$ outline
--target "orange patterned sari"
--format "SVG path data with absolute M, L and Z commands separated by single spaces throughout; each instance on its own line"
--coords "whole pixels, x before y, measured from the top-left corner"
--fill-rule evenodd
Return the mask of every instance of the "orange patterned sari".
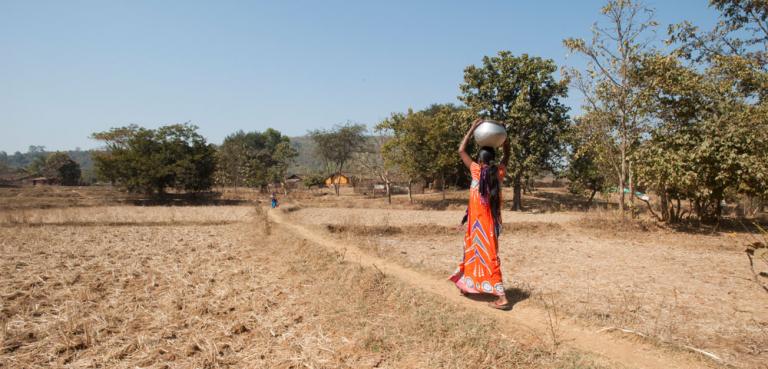
M 472 181 L 471 183 L 467 222 L 467 227 L 464 239 L 463 258 L 456 271 L 450 278 L 460 290 L 466 293 L 485 293 L 500 296 L 505 295 L 498 253 L 498 243 L 495 223 L 492 216 L 490 206 L 486 201 L 482 201 L 479 189 L 479 184 L 481 169 L 481 165 L 473 162 L 470 169 Z M 499 165 L 499 181 L 502 182 L 505 175 L 506 169 L 503 165 Z

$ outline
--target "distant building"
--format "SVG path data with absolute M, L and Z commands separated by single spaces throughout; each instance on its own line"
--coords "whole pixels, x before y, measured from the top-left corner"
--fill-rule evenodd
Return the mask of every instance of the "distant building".
M 331 187 L 335 184 L 338 184 L 340 186 L 347 186 L 351 184 L 351 182 L 350 178 L 344 175 L 340 174 L 329 176 L 324 182 L 327 187 Z
M 44 185 L 55 185 L 60 184 L 58 180 L 54 178 L 42 177 L 36 177 L 38 178 L 33 178 L 30 180 L 33 186 Z
M 304 179 L 299 176 L 300 175 L 295 174 L 291 174 L 291 175 L 286 177 L 285 181 L 287 182 L 285 183 L 298 183 L 302 181 Z

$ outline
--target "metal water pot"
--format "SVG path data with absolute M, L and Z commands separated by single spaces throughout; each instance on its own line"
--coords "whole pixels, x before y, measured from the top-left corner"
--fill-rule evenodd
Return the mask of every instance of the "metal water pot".
M 495 148 L 501 146 L 506 139 L 507 135 L 506 129 L 501 123 L 490 120 L 485 120 L 477 126 L 474 132 L 474 138 L 478 145 L 482 147 L 486 146 Z

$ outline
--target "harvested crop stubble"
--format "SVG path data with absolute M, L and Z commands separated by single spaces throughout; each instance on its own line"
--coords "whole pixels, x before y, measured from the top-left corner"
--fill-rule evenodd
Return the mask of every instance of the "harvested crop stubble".
M 124 206 L 72 208 L 21 210 L 15 210 L 0 212 L 0 226 L 29 225 L 33 226 L 46 225 L 74 225 L 78 226 L 89 225 L 122 226 L 134 224 L 139 225 L 203 225 L 208 224 L 215 225 L 236 222 L 245 220 L 253 210 L 246 207 L 231 206 L 213 207 L 198 206 L 182 207 L 157 206 L 147 207 Z
M 417 225 L 421 226 L 436 225 L 448 227 L 455 227 L 460 221 L 466 212 L 462 211 L 393 210 L 387 209 L 358 209 L 336 208 L 303 208 L 299 211 L 295 211 L 292 215 L 296 221 L 306 224 L 331 224 L 394 226 L 412 226 Z M 501 213 L 504 219 L 519 223 L 564 223 L 581 218 L 584 214 L 572 213 L 543 214 L 519 213 L 505 211 Z
M 375 271 L 344 262 L 342 255 L 333 254 L 284 233 L 279 227 L 271 228 L 271 236 L 264 234 L 264 219 L 252 219 L 247 223 L 192 227 L 174 226 L 75 227 L 71 226 L 0 227 L 0 326 L 0 368 L 50 367 L 104 367 L 115 368 L 158 367 L 193 368 L 237 367 L 249 368 L 344 367 L 592 367 L 592 362 L 576 352 L 554 357 L 535 348 L 525 348 L 494 330 L 493 320 L 446 306 Z M 140 211 L 125 216 L 132 219 L 141 219 Z M 182 216 L 197 217 L 196 209 Z M 216 209 L 227 214 L 233 209 Z
M 764 368 L 768 355 L 768 308 L 768 295 L 753 282 L 743 247 L 745 235 L 682 234 L 663 229 L 630 224 L 628 220 L 611 218 L 606 214 L 589 214 L 582 220 L 558 223 L 531 221 L 531 214 L 505 214 L 504 230 L 500 238 L 500 253 L 506 286 L 532 293 L 532 297 L 519 304 L 533 304 L 544 309 L 540 295 L 552 296 L 559 310 L 578 320 L 594 325 L 595 330 L 611 327 L 619 327 L 642 333 L 651 339 L 671 343 L 679 348 L 694 347 L 713 353 L 727 363 L 740 368 Z M 441 235 L 429 231 L 397 232 L 361 232 L 371 228 L 371 224 L 401 224 L 385 210 L 366 209 L 355 213 L 355 217 L 323 218 L 326 223 L 323 229 L 342 242 L 354 244 L 371 253 L 436 276 L 447 276 L 455 267 L 462 253 L 463 231 Z M 424 228 L 434 227 L 444 221 L 444 211 L 419 212 L 418 220 Z M 304 209 L 290 215 L 291 219 L 316 229 L 318 220 L 306 214 Z

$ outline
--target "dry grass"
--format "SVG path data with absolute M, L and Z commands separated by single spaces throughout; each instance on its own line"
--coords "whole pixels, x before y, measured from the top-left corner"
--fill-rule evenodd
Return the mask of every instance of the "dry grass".
M 597 209 L 592 211 L 586 216 L 582 217 L 573 223 L 579 227 L 590 230 L 596 230 L 604 232 L 612 232 L 616 235 L 625 235 L 629 233 L 645 233 L 665 230 L 665 228 L 657 222 L 646 218 L 634 219 L 628 216 L 623 217 L 614 211 Z
M 207 207 L 203 206 L 191 207 L 159 207 L 112 206 L 110 207 L 97 207 L 12 210 L 0 212 L 0 226 L 31 226 L 54 225 L 64 226 L 68 225 L 87 226 L 176 225 L 217 225 L 244 221 L 249 219 L 249 213 L 254 211 L 247 207 L 230 206 L 218 207 Z
M 665 228 L 610 216 L 612 212 L 588 213 L 578 220 L 543 222 L 550 215 L 506 214 L 500 249 L 507 287 L 515 287 L 532 295 L 521 304 L 534 304 L 554 313 L 553 319 L 561 314 L 593 325 L 596 330 L 608 327 L 617 327 L 641 333 L 650 340 L 681 348 L 692 347 L 712 352 L 731 365 L 747 368 L 761 368 L 768 358 L 768 297 L 752 280 L 747 259 L 743 252 L 744 244 L 749 238 L 742 234 L 681 234 Z M 319 217 L 320 212 L 310 209 L 303 209 L 291 215 L 292 219 L 316 227 L 323 221 L 323 229 L 332 229 L 335 237 L 380 256 L 434 275 L 447 276 L 454 268 L 461 254 L 462 232 L 432 232 L 431 229 L 446 230 L 447 211 L 433 212 L 389 211 L 370 209 L 351 209 L 346 217 L 330 209 L 322 209 L 331 217 Z M 404 226 L 414 218 L 419 226 Z M 557 342 L 556 332 L 548 341 Z
M 598 366 L 582 353 L 568 353 L 552 356 L 543 348 L 522 346 L 497 330 L 493 320 L 448 306 L 427 294 L 404 287 L 400 282 L 376 271 L 345 262 L 342 257 L 288 235 L 248 208 L 176 209 L 119 207 L 106 212 L 133 226 L 98 226 L 49 225 L 45 222 L 100 222 L 98 216 L 74 209 L 71 214 L 37 214 L 32 223 L 40 226 L 10 225 L 0 228 L 0 368 L 62 367 L 157 368 L 296 368 L 426 367 L 461 368 L 592 368 Z M 169 223 L 163 226 L 142 224 L 148 220 L 159 221 L 173 215 L 175 221 L 242 220 L 247 213 L 248 222 L 188 227 Z
M 75 206 L 101 206 L 118 204 L 130 199 L 129 195 L 118 191 L 113 188 L 100 186 L 82 187 L 38 186 L 40 187 L 30 187 L 8 188 L 0 187 L 0 210 L 21 209 L 52 208 L 57 208 Z
M 292 215 L 295 220 L 304 224 L 322 225 L 327 224 L 344 224 L 366 226 L 388 226 L 407 227 L 416 226 L 423 230 L 433 226 L 448 227 L 452 228 L 458 226 L 465 213 L 465 210 L 444 210 L 440 211 L 418 210 L 402 210 L 366 208 L 314 208 L 303 206 L 301 210 Z M 525 223 L 535 223 L 540 225 L 552 223 L 561 224 L 582 219 L 583 213 L 536 214 L 532 213 L 517 213 L 509 211 L 503 211 L 502 216 L 505 221 L 505 227 L 512 232 L 514 228 L 510 224 L 521 225 Z

